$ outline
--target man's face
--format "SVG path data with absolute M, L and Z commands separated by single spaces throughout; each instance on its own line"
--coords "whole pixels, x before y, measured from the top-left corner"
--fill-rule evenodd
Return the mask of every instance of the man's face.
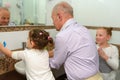
M 10 13 L 6 10 L 1 10 L 0 13 L 0 26 L 3 26 L 8 25 L 10 17 Z
M 51 15 L 53 22 L 53 23 L 57 31 L 59 31 L 61 28 L 60 21 L 61 23 L 59 16 L 56 12 L 53 11 L 52 13 L 52 17 Z

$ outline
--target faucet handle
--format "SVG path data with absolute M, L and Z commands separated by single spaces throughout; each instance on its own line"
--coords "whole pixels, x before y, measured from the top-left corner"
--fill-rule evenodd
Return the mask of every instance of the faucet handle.
M 22 42 L 22 46 L 23 50 L 26 48 L 26 42 Z

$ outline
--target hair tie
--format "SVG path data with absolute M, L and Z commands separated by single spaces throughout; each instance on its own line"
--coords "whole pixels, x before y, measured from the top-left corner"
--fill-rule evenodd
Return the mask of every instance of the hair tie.
M 44 33 L 41 32 L 38 34 L 42 35 Z
M 50 38 L 52 37 L 48 36 L 48 40 L 52 39 Z

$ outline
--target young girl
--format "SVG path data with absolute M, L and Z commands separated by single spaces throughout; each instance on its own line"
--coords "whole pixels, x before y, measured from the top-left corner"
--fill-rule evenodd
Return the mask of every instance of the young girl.
M 46 49 L 47 45 L 49 48 L 49 45 L 53 43 L 52 39 L 49 35 L 48 32 L 45 31 L 40 29 L 34 29 L 30 30 L 27 43 L 27 47 L 30 48 L 23 51 L 13 52 L 12 52 L 8 49 L 3 47 L 2 43 L 1 45 L 0 43 L 0 51 L 9 56 L 15 59 L 22 59 L 25 63 L 25 67 L 27 80 L 55 80 L 51 71 L 51 70 L 49 66 L 49 55 L 47 50 Z
M 97 47 L 99 55 L 100 60 L 98 61 L 100 61 L 99 68 L 104 80 L 115 80 L 115 74 L 116 76 L 115 70 L 117 70 L 119 66 L 119 56 L 117 47 L 107 42 L 110 40 L 110 39 L 112 35 L 112 28 L 108 28 L 102 27 L 100 28 L 98 28 L 96 34 L 96 39 Z

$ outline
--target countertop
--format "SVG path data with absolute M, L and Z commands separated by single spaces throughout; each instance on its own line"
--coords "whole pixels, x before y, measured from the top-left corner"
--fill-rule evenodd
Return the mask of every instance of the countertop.
M 26 79 L 25 75 L 22 75 L 17 72 L 15 71 L 17 70 L 13 70 L 13 71 L 8 72 L 1 75 L 0 76 L 0 80 L 26 80 Z

